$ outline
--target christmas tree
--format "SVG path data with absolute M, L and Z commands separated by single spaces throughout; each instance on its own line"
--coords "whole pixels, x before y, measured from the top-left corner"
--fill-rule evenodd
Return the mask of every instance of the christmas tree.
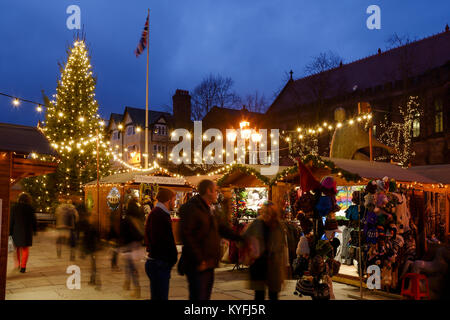
M 95 90 L 96 80 L 93 75 L 88 52 L 84 40 L 77 39 L 68 51 L 68 58 L 65 64 L 61 66 L 61 78 L 57 84 L 56 93 L 51 101 L 44 94 L 44 100 L 46 104 L 46 118 L 42 130 L 52 145 L 58 152 L 60 161 L 56 173 L 37 178 L 24 179 L 23 186 L 35 199 L 38 209 L 45 211 L 49 209 L 51 203 L 55 202 L 60 195 L 83 195 L 83 184 L 96 179 L 97 175 L 97 138 L 99 145 L 99 165 L 100 177 L 109 173 L 109 154 L 108 147 L 103 138 L 103 123 L 98 114 L 98 104 L 95 98 Z

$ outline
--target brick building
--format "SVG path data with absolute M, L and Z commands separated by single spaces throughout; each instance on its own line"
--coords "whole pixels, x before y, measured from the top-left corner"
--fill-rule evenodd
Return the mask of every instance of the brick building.
M 374 135 L 379 136 L 379 125 L 387 113 L 390 122 L 400 122 L 398 106 L 406 103 L 410 96 L 418 96 L 424 114 L 413 121 L 413 148 L 416 153 L 412 165 L 421 165 L 450 163 L 450 106 L 449 102 L 450 68 L 450 33 L 448 25 L 444 32 L 383 52 L 379 48 L 377 54 L 346 64 L 341 63 L 338 67 L 307 77 L 294 80 L 291 73 L 291 78 L 273 102 L 266 113 L 266 127 L 292 130 L 301 125 L 319 124 L 323 121 L 334 121 L 334 111 L 338 108 L 344 108 L 347 117 L 356 115 L 358 102 L 368 102 L 373 110 Z M 320 138 L 319 151 L 320 155 L 328 155 L 331 135 L 326 133 Z
M 149 133 L 148 138 L 149 165 L 156 159 L 160 164 L 167 164 L 169 155 L 175 143 L 170 141 L 170 132 L 175 128 L 191 128 L 192 124 L 190 120 L 191 106 L 189 91 L 177 90 L 173 97 L 173 114 L 166 112 L 148 110 Z M 118 154 L 122 154 L 122 160 L 133 166 L 140 167 L 144 167 L 145 139 L 145 108 L 137 108 L 126 106 L 123 114 L 111 113 L 109 121 L 106 130 L 111 145 Z M 116 165 L 120 168 L 120 163 Z

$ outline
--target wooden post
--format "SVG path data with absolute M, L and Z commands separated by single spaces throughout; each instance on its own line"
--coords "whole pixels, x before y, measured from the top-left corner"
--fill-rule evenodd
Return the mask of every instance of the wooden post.
M 101 232 L 100 227 L 100 204 L 99 193 L 100 195 L 99 186 L 100 188 L 99 181 L 99 133 L 98 129 L 96 129 L 97 139 L 96 153 L 97 159 L 97 210 L 98 226 L 98 230 L 99 234 Z
M 10 202 L 10 180 L 12 176 L 12 152 L 0 152 L 0 197 L 1 201 L 0 220 L 0 300 L 5 300 L 6 290 L 7 263 L 8 255 L 9 224 Z

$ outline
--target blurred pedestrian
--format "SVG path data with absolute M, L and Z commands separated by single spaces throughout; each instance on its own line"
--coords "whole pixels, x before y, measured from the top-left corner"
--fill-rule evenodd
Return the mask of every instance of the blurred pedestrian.
M 125 281 L 123 287 L 124 290 L 130 290 L 130 283 L 133 281 L 134 289 L 131 297 L 140 298 L 140 294 L 139 275 L 136 266 L 136 261 L 139 257 L 140 250 L 142 246 L 142 242 L 144 237 L 144 224 L 142 220 L 142 210 L 138 202 L 135 198 L 132 198 L 128 201 L 125 216 L 121 221 L 120 226 L 120 242 L 122 246 L 121 250 L 123 254 L 125 265 Z
M 80 258 L 84 260 L 85 253 L 83 248 L 83 244 L 81 240 L 83 235 L 83 231 L 85 230 L 86 226 L 86 224 L 89 224 L 89 218 L 90 214 L 87 210 L 86 205 L 82 202 L 78 202 L 76 203 L 75 204 L 75 208 L 77 212 L 78 216 L 78 218 L 75 225 L 75 234 L 77 241 L 77 247 L 79 248 L 80 254 Z
M 266 286 L 268 289 L 270 300 L 278 300 L 278 296 L 286 276 L 286 266 L 289 266 L 287 247 L 286 233 L 281 220 L 281 212 L 277 206 L 271 202 L 266 202 L 262 207 L 260 216 L 251 223 L 244 234 L 249 246 L 249 256 L 253 258 L 249 267 L 250 279 L 250 288 L 255 291 L 255 300 L 264 300 L 265 296 Z
M 110 228 L 107 237 L 110 246 L 111 254 L 111 267 L 112 271 L 120 271 L 120 268 L 118 264 L 119 248 L 119 238 L 120 230 L 121 214 L 120 210 L 111 210 L 110 215 Z
M 145 226 L 145 241 L 148 253 L 148 258 L 145 266 L 147 274 L 150 280 L 151 300 L 168 300 L 169 292 L 169 282 L 172 267 L 177 263 L 178 254 L 172 230 L 172 224 L 170 211 L 174 209 L 176 196 L 174 192 L 166 188 L 159 188 L 157 196 L 158 201 L 155 208 L 148 214 Z
M 78 230 L 80 234 L 81 243 L 81 247 L 83 256 L 88 256 L 90 261 L 91 271 L 89 285 L 95 285 L 97 290 L 101 288 L 101 283 L 100 278 L 97 267 L 97 254 L 100 249 L 100 237 L 99 232 L 96 226 L 97 224 L 90 221 L 91 217 L 90 212 L 88 212 L 83 202 L 77 206 L 77 208 L 79 215 Z
M 37 231 L 37 221 L 34 209 L 32 206 L 32 199 L 30 195 L 26 193 L 20 193 L 17 203 L 13 204 L 11 208 L 10 227 L 9 232 L 12 237 L 14 245 L 16 248 L 16 254 L 15 267 L 17 271 L 19 268 L 21 273 L 25 273 L 29 254 L 29 249 L 32 245 L 33 236 Z
M 76 225 L 78 221 L 78 214 L 75 207 L 70 199 L 63 199 L 60 204 L 56 209 L 55 216 L 56 214 L 56 228 L 58 233 L 56 242 L 57 254 L 58 258 L 62 257 L 61 256 L 62 244 L 68 244 L 70 248 L 70 261 L 75 261 L 76 235 Z
M 189 300 L 210 300 L 214 279 L 214 269 L 218 266 L 221 256 L 221 237 L 237 241 L 241 241 L 242 237 L 231 230 L 229 225 L 225 223 L 212 212 L 212 207 L 217 201 L 218 189 L 215 183 L 210 180 L 202 180 L 198 186 L 198 192 L 200 193 L 192 198 L 180 208 L 180 235 L 183 243 L 183 247 L 178 269 L 181 274 L 186 274 L 189 285 Z

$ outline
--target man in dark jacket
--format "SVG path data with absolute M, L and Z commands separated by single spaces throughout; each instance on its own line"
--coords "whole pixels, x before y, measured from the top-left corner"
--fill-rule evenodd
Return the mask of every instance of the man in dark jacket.
M 145 225 L 145 241 L 148 253 L 148 258 L 146 264 L 146 272 L 150 280 L 151 300 L 168 300 L 169 290 L 169 284 L 171 269 L 177 263 L 178 254 L 172 230 L 172 223 L 170 215 L 170 211 L 174 209 L 175 204 L 176 194 L 169 189 L 160 187 L 157 196 L 158 203 L 152 210 L 147 217 Z
M 212 213 L 211 206 L 217 202 L 217 195 L 218 189 L 214 182 L 209 180 L 202 180 L 198 187 L 199 195 L 193 197 L 180 208 L 180 235 L 183 242 L 183 249 L 179 264 L 179 271 L 186 274 L 189 284 L 189 292 L 190 300 L 209 300 L 211 295 L 214 279 L 214 270 L 218 265 L 220 260 L 221 252 L 220 242 L 222 237 L 232 240 L 238 241 L 242 241 L 242 237 L 237 234 L 220 218 Z

